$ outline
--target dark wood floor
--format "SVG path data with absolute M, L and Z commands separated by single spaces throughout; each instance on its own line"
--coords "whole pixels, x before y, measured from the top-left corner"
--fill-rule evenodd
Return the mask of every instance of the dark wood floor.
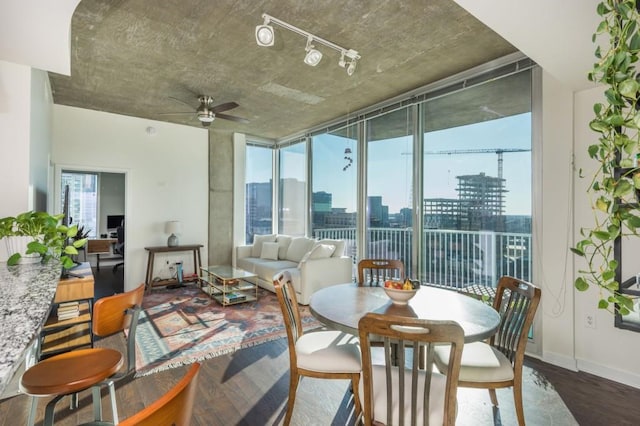
M 202 362 L 192 425 L 196 426 L 237 425 L 274 425 L 282 423 L 288 392 L 288 357 L 286 340 L 281 339 Z M 640 425 L 640 390 L 583 373 L 576 373 L 528 358 L 525 377 L 525 416 L 529 425 Z M 313 379 L 304 379 L 299 386 L 292 425 L 328 425 L 351 424 L 351 411 L 348 382 Z M 510 390 L 499 390 L 500 410 L 493 410 L 486 390 L 460 389 L 458 396 L 459 405 L 457 425 L 515 425 L 512 399 Z M 120 384 L 117 389 L 120 419 L 130 416 L 159 397 L 181 378 L 189 366 L 183 366 Z M 29 399 L 24 395 L 0 401 L 0 425 L 14 426 L 26 423 Z M 56 426 L 74 425 L 91 420 L 90 394 L 84 392 L 81 396 L 81 409 L 69 411 L 66 400 L 59 402 L 56 413 Z M 114 336 L 99 342 L 99 345 L 122 347 L 122 336 Z M 111 419 L 107 394 L 103 393 L 104 418 Z M 106 278 L 113 279 L 111 268 L 102 267 L 100 273 L 95 272 L 98 279 L 108 271 Z M 41 424 L 45 401 L 39 403 L 37 424 Z M 113 291 L 103 289 L 97 292 L 106 295 Z

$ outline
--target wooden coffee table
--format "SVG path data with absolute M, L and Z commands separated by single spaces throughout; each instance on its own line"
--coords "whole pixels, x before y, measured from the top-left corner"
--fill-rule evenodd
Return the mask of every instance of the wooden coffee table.
M 257 275 L 241 269 L 226 265 L 200 266 L 201 277 L 200 278 L 201 289 L 224 306 L 258 300 L 257 284 L 253 280 Z

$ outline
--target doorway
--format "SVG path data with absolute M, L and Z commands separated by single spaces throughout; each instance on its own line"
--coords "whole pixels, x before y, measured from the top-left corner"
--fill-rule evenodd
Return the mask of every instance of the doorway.
M 68 207 L 71 225 L 77 225 L 84 237 L 95 240 L 91 247 L 107 247 L 98 254 L 88 249 L 88 243 L 78 256 L 78 262 L 89 262 L 94 275 L 96 300 L 102 296 L 122 292 L 124 288 L 124 270 L 123 257 L 126 257 L 126 244 L 124 254 L 117 252 L 116 247 L 122 248 L 118 236 L 118 228 L 123 225 L 122 244 L 126 238 L 126 228 L 124 222 L 127 215 L 126 204 L 126 191 L 127 173 L 121 170 L 93 170 L 68 166 L 56 166 L 54 213 L 63 212 L 63 190 L 68 184 L 69 188 Z

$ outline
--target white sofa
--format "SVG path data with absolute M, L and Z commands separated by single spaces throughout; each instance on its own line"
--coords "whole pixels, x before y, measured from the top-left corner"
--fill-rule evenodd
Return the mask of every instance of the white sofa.
M 350 257 L 344 256 L 345 242 L 341 240 L 316 240 L 309 238 L 270 234 L 270 235 L 255 235 L 253 245 L 245 245 L 236 247 L 236 253 L 235 266 L 258 275 L 257 285 L 274 293 L 273 278 L 277 273 L 287 269 L 292 275 L 292 282 L 298 302 L 305 305 L 309 303 L 312 294 L 319 289 L 333 285 L 352 281 L 352 261 Z

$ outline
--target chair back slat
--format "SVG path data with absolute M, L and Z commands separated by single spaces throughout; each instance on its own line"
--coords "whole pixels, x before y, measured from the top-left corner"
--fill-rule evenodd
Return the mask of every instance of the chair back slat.
M 303 334 L 302 322 L 298 308 L 297 299 L 291 281 L 291 274 L 287 271 L 283 271 L 273 277 L 273 282 L 282 312 L 289 345 L 289 348 L 294 348 L 297 341 Z M 289 350 L 292 365 L 296 365 L 296 354 L 294 350 Z
M 395 279 L 404 280 L 404 265 L 402 261 L 397 259 L 362 259 L 358 264 L 358 286 L 382 286 L 385 280 L 390 279 Z
M 527 336 L 540 300 L 541 291 L 531 283 L 504 275 L 499 281 L 493 307 L 499 312 L 501 319 L 498 331 L 490 340 L 490 344 L 498 349 L 511 361 L 513 366 L 516 362 L 522 362 L 527 341 Z
M 457 383 L 464 340 L 463 329 L 454 321 L 432 321 L 413 318 L 368 313 L 359 321 L 359 332 L 362 354 L 363 370 L 362 374 L 364 394 L 363 405 L 363 417 L 365 425 L 371 425 L 373 421 L 385 421 L 389 425 L 421 424 L 428 425 L 431 409 L 432 388 L 444 391 L 443 425 L 455 425 Z M 374 383 L 373 364 L 371 357 L 371 337 L 384 340 L 384 382 L 386 390 L 386 419 L 374 419 L 374 389 L 379 389 L 382 383 Z M 451 344 L 449 371 L 445 377 L 438 375 L 440 387 L 434 388 L 433 363 L 433 346 L 437 343 Z M 420 369 L 420 344 L 427 347 L 427 364 L 425 369 Z M 405 354 L 408 348 L 413 348 L 412 358 L 406 359 Z M 392 361 L 397 358 L 397 364 Z M 377 380 L 383 379 L 378 376 Z

